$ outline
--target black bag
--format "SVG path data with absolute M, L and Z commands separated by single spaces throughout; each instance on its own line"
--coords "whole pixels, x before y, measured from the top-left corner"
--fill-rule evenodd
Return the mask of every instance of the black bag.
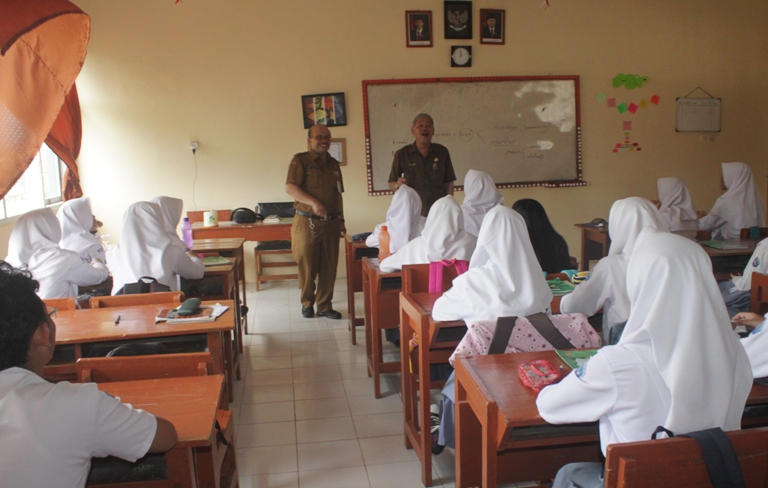
M 166 292 L 171 291 L 171 287 L 158 282 L 154 277 L 143 276 L 135 283 L 126 283 L 115 295 L 141 294 L 157 292 Z
M 236 209 L 231 212 L 230 220 L 236 223 L 243 224 L 249 224 L 254 223 L 258 220 L 263 220 L 263 217 L 252 210 L 248 208 L 241 207 Z

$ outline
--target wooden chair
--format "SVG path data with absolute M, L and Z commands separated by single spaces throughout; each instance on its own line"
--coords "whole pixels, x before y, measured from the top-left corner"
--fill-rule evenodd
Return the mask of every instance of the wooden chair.
M 213 361 L 210 352 L 195 353 L 99 358 L 81 358 L 76 362 L 77 382 L 95 382 L 100 383 L 174 377 L 203 376 L 211 373 L 213 369 Z M 235 428 L 231 412 L 223 394 L 217 416 L 217 423 L 220 429 L 221 438 L 216 437 L 217 445 L 213 448 L 210 456 L 196 455 L 195 459 L 197 472 L 201 470 L 211 474 L 210 478 L 220 481 L 216 486 L 227 487 L 238 487 L 238 476 L 234 450 L 234 436 Z M 108 486 L 121 487 L 126 485 L 117 483 L 113 485 L 97 485 L 101 487 Z
M 750 228 L 741 228 L 740 231 L 740 240 L 746 240 L 750 239 Z M 759 227 L 759 239 L 763 239 L 768 237 L 768 227 Z
M 768 312 L 768 275 L 756 272 L 753 272 L 751 276 L 750 301 L 750 311 L 762 315 Z
M 66 298 L 42 299 L 45 305 L 55 308 L 58 310 L 75 310 L 77 309 L 75 297 L 70 297 Z
M 203 222 L 204 218 L 204 211 L 187 211 L 187 217 L 191 223 L 199 222 Z M 231 209 L 223 209 L 219 210 L 216 210 L 217 214 L 217 221 L 230 221 L 231 217 Z
M 90 308 L 106 308 L 125 307 L 139 305 L 172 303 L 182 303 L 185 299 L 184 292 L 176 291 L 171 292 L 160 292 L 140 294 L 94 297 L 89 300 Z
M 298 279 L 298 273 L 289 273 L 268 275 L 263 272 L 267 268 L 276 268 L 297 267 L 297 263 L 292 258 L 287 261 L 263 261 L 263 257 L 267 256 L 284 255 L 292 256 L 291 244 L 291 240 L 279 240 L 275 241 L 269 241 L 259 242 L 255 248 L 255 256 L 256 290 L 259 291 L 262 282 Z M 271 202 L 267 203 L 258 203 L 257 212 L 263 216 L 276 215 L 282 218 L 293 218 L 295 212 L 293 206 L 293 202 Z
M 699 488 L 712 486 L 701 451 L 697 443 L 691 438 L 674 437 L 674 438 L 608 445 L 605 466 L 605 488 L 622 488 L 652 486 L 665 486 L 681 488 Z M 768 428 L 757 428 L 738 431 L 727 432 L 738 457 L 745 483 L 748 488 L 768 487 Z

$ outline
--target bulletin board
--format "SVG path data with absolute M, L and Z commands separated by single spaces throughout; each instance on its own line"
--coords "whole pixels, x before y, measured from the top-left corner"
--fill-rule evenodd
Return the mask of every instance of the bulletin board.
M 395 151 L 414 142 L 411 130 L 413 119 L 419 113 L 429 113 L 435 121 L 435 134 L 432 141 L 448 147 L 457 178 L 458 190 L 469 168 L 488 172 L 500 188 L 540 186 L 556 187 L 585 185 L 582 176 L 579 76 L 542 76 L 532 77 L 445 78 L 396 80 L 364 80 L 363 88 L 368 184 L 368 195 L 389 195 L 388 180 Z
M 676 98 L 676 128 L 677 132 L 720 132 L 721 128 L 721 104 L 722 100 L 719 98 L 683 98 Z

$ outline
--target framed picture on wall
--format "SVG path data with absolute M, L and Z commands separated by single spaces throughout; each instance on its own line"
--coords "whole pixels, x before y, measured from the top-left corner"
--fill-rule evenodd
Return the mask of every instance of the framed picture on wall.
M 472 1 L 447 1 L 444 2 L 444 33 L 445 39 L 472 39 Z
M 432 47 L 432 11 L 406 11 L 406 47 Z
M 505 44 L 505 10 L 493 9 L 480 9 L 480 44 L 492 44 L 501 45 Z
M 321 124 L 331 127 L 347 125 L 346 114 L 345 95 L 343 92 L 336 93 L 305 95 L 301 97 L 303 116 L 304 128 L 307 129 L 316 124 Z

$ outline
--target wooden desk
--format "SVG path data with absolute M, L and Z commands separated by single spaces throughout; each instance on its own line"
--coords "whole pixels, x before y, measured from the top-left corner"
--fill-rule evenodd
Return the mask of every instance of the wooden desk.
M 344 241 L 345 245 L 347 288 L 349 327 L 351 335 L 351 341 L 353 345 L 357 345 L 356 327 L 365 325 L 364 318 L 356 317 L 355 296 L 355 292 L 363 292 L 362 269 L 362 261 L 363 257 L 376 257 L 378 253 L 378 248 L 368 248 L 364 241 L 354 241 L 350 235 L 346 235 Z
M 524 386 L 517 376 L 518 364 L 536 359 L 546 359 L 556 366 L 562 365 L 569 372 L 569 367 L 559 359 L 555 351 L 550 351 L 456 358 L 456 487 L 463 488 L 478 486 L 489 488 L 501 483 L 551 479 L 564 464 L 583 461 L 600 462 L 600 449 L 597 423 L 554 426 L 546 423 L 539 414 L 535 403 L 538 393 Z M 754 384 L 749 396 L 742 422 L 742 427 L 756 427 L 768 424 L 768 387 Z
M 193 238 L 198 239 L 237 238 L 242 238 L 249 241 L 291 240 L 291 233 L 292 219 L 284 219 L 281 223 L 265 224 L 261 221 L 251 224 L 239 224 L 229 221 L 219 222 L 219 225 L 215 227 L 204 227 L 203 222 L 197 222 L 192 224 L 193 230 Z
M 243 307 L 247 308 L 247 300 L 246 285 L 244 263 L 244 255 L 243 244 L 246 240 L 242 238 L 215 238 L 213 239 L 199 239 L 193 240 L 193 244 L 192 251 L 196 253 L 217 253 L 223 256 L 232 257 L 235 259 L 235 280 L 237 297 L 236 305 L 240 305 L 237 301 L 240 300 Z M 247 335 L 247 312 L 242 317 L 244 330 Z
M 178 436 L 178 441 L 175 447 L 166 454 L 170 483 L 175 487 L 220 486 L 215 470 L 205 469 L 212 466 L 210 458 L 216 459 L 215 422 L 224 379 L 221 375 L 105 383 L 98 384 L 99 389 L 119 398 L 124 402 L 166 419 L 175 426 Z
M 228 399 L 232 402 L 233 362 L 232 334 L 235 324 L 234 301 L 221 301 L 222 305 L 226 305 L 230 308 L 215 321 L 180 324 L 155 323 L 156 314 L 163 308 L 175 308 L 179 303 L 160 304 L 67 311 L 58 311 L 56 319 L 56 350 L 53 361 L 44 368 L 44 377 L 53 380 L 72 380 L 76 378 L 75 363 L 79 358 L 88 357 L 90 349 L 97 345 L 117 346 L 123 343 L 149 340 L 164 337 L 178 337 L 196 335 L 202 335 L 213 358 L 213 373 L 218 374 L 226 374 Z M 115 319 L 120 316 L 120 323 L 115 325 Z M 216 302 L 203 302 L 203 305 L 210 305 Z
M 607 227 L 600 228 L 596 227 L 588 227 L 583 224 L 575 224 L 576 227 L 581 229 L 581 243 L 580 270 L 583 271 L 589 270 L 589 260 L 598 260 L 608 255 L 611 241 Z
M 370 259 L 365 256 L 362 261 L 363 286 L 365 313 L 366 339 L 366 351 L 368 371 L 368 375 L 373 377 L 375 398 L 381 398 L 380 373 L 400 372 L 401 368 L 400 361 L 390 362 L 383 362 L 383 354 L 382 331 L 386 329 L 397 329 L 399 322 L 399 295 L 402 289 L 401 272 L 386 273 L 380 272 L 378 259 Z
M 566 426 L 551 426 L 542 419 L 535 404 L 537 393 L 519 382 L 517 370 L 519 364 L 535 359 L 546 359 L 554 365 L 567 367 L 552 350 L 542 352 L 490 355 L 456 359 L 456 486 L 466 488 L 474 486 L 495 487 L 497 483 L 503 483 L 552 479 L 560 467 L 570 462 L 600 462 L 600 449 L 597 423 Z
M 401 352 L 401 371 L 404 419 L 405 448 L 414 448 L 421 462 L 422 470 L 422 481 L 425 486 L 432 486 L 432 462 L 430 424 L 430 389 L 444 387 L 444 381 L 424 380 L 430 378 L 430 364 L 446 363 L 466 331 L 466 326 L 463 321 L 453 322 L 434 322 L 431 317 L 432 305 L 443 293 L 419 293 L 409 294 L 402 292 L 400 296 Z M 409 343 L 415 337 L 419 345 L 412 355 L 409 351 Z M 442 338 L 445 332 L 457 332 L 454 337 Z M 413 363 L 413 372 L 411 372 L 411 359 Z

